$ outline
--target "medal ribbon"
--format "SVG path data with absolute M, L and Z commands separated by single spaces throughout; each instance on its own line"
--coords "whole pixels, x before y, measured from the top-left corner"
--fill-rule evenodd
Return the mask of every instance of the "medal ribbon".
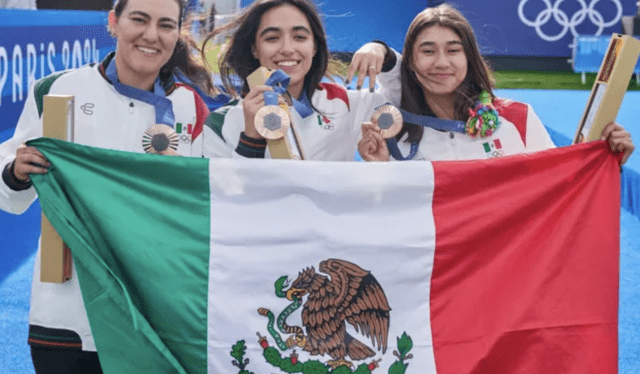
M 295 134 L 295 129 L 293 129 L 293 123 L 292 126 L 292 131 L 287 132 L 287 137 L 289 140 L 289 142 L 294 144 L 295 148 L 291 149 L 292 152 L 297 155 L 299 159 L 303 159 L 302 154 L 297 138 Z M 279 104 L 279 93 L 274 91 L 265 91 L 263 94 L 266 107 L 271 105 L 278 106 Z M 287 113 L 289 107 L 285 104 L 283 108 Z
M 265 105 L 269 106 L 270 105 L 278 106 L 278 99 L 279 95 L 277 92 L 271 91 L 266 91 L 263 93 L 265 104 Z
M 398 108 L 402 114 L 404 122 L 435 129 L 435 130 L 462 133 L 466 133 L 465 126 L 465 122 L 457 120 L 451 120 L 441 119 L 434 117 L 414 114 L 402 109 Z M 410 152 L 408 156 L 404 157 L 398 147 L 395 137 L 386 140 L 388 149 L 391 155 L 397 160 L 410 160 L 414 158 L 418 149 L 419 142 L 412 142 L 410 148 Z
M 410 147 L 410 151 L 409 155 L 405 158 L 402 154 L 398 147 L 396 138 L 394 137 L 386 140 L 388 149 L 390 154 L 394 159 L 402 161 L 409 160 L 413 159 L 417 153 L 418 147 L 419 142 L 412 142 Z
M 272 87 L 276 93 L 283 95 L 286 91 L 290 82 L 290 77 L 280 69 L 273 72 L 266 81 L 264 85 Z M 291 96 L 292 105 L 302 118 L 306 118 L 313 113 L 310 102 L 305 91 L 303 90 L 299 101 Z M 277 100 L 275 104 L 269 104 L 266 102 L 267 98 L 267 92 L 265 92 L 265 104 L 270 105 L 277 105 Z
M 409 123 L 425 127 L 429 127 L 435 129 L 435 130 L 453 132 L 465 133 L 465 122 L 457 120 L 452 120 L 442 119 L 435 117 L 414 114 L 402 109 L 398 108 L 402 114 L 403 118 L 403 121 Z
M 129 98 L 135 99 L 149 104 L 155 106 L 156 124 L 164 124 L 173 128 L 175 124 L 175 117 L 172 108 L 172 102 L 166 97 L 166 93 L 160 82 L 159 76 L 154 83 L 154 91 L 151 92 L 120 83 L 117 74 L 115 59 L 108 64 L 105 74 L 115 88 L 117 92 Z
M 203 100 L 208 108 L 212 111 L 215 110 L 211 108 L 217 108 L 229 102 L 229 96 L 223 93 L 218 94 L 215 96 L 206 93 L 179 69 L 177 67 L 174 71 L 174 80 L 177 82 L 181 82 L 187 84 L 197 92 Z
M 493 99 L 491 94 L 484 89 L 480 94 L 477 102 L 474 108 L 469 110 L 470 119 L 466 122 L 454 120 L 446 120 L 428 116 L 418 115 L 399 109 L 402 114 L 404 122 L 431 128 L 441 131 L 458 132 L 474 137 L 478 136 L 483 137 L 487 137 L 492 135 L 499 125 L 499 114 L 493 104 Z M 390 154 L 397 160 L 405 160 L 412 159 L 418 151 L 418 142 L 411 142 L 410 154 L 406 158 L 403 157 L 397 145 L 397 140 L 394 138 L 386 140 Z

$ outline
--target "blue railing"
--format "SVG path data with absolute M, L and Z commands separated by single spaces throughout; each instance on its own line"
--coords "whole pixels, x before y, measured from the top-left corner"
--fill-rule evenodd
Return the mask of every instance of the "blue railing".
M 582 84 L 586 83 L 585 73 L 596 73 L 598 72 L 608 48 L 611 36 L 578 35 L 574 40 L 572 47 L 572 56 L 571 61 L 574 72 L 581 73 L 582 77 Z M 640 59 L 633 70 L 636 76 L 636 80 L 640 83 Z

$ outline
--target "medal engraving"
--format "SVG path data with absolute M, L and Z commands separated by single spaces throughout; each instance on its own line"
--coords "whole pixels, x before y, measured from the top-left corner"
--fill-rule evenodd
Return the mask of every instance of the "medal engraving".
M 403 121 L 402 115 L 399 110 L 395 107 L 391 105 L 383 105 L 376 110 L 372 117 L 372 121 L 377 122 L 377 123 L 381 130 L 381 135 L 385 138 L 391 138 L 397 135 L 400 131 L 402 127 Z
M 270 105 L 262 108 L 257 112 L 254 121 L 256 129 L 260 135 L 267 139 L 278 139 L 283 138 L 286 134 L 290 125 L 290 120 L 286 111 L 280 107 L 275 105 Z
M 179 137 L 171 127 L 163 124 L 157 124 L 152 126 L 144 133 L 142 141 L 143 148 L 146 153 L 166 155 L 177 155 L 178 144 L 179 142 Z

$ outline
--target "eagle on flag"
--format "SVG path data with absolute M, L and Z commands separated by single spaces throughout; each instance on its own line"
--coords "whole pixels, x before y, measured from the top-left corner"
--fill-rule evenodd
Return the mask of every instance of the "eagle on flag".
M 286 294 L 287 299 L 292 300 L 308 295 L 307 300 L 304 304 L 301 316 L 306 332 L 306 342 L 303 349 L 313 355 L 321 355 L 328 354 L 333 360 L 327 363 L 334 368 L 343 365 L 351 367 L 352 363 L 346 360 L 345 357 L 355 360 L 362 360 L 375 356 L 375 351 L 346 332 L 346 322 L 351 325 L 365 336 L 371 338 L 373 346 L 386 353 L 390 318 L 390 307 L 383 289 L 371 272 L 363 269 L 357 265 L 347 261 L 338 259 L 326 259 L 319 264 L 319 271 L 328 274 L 330 277 L 315 272 L 313 267 L 305 268 L 292 283 Z

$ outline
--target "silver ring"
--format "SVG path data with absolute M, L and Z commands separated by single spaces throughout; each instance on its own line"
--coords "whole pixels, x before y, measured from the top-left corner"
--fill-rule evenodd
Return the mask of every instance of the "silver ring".
M 375 69 L 377 68 L 374 66 L 370 66 L 369 65 L 368 70 Z

